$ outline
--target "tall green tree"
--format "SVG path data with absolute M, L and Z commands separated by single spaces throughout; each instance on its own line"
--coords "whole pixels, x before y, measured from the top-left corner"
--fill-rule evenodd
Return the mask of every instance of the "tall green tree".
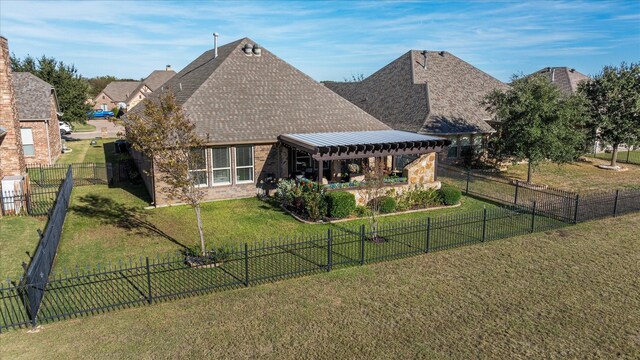
M 579 91 L 585 95 L 590 101 L 590 113 L 593 124 L 597 129 L 596 138 L 603 143 L 612 146 L 613 150 L 611 161 L 611 166 L 616 166 L 618 148 L 620 144 L 636 145 L 640 142 L 640 63 L 633 63 L 629 65 L 622 63 L 619 67 L 611 66 L 605 66 L 601 72 L 594 77 L 593 81 L 580 84 Z
M 43 56 L 37 59 L 27 55 L 23 60 L 12 54 L 11 58 L 12 70 L 15 72 L 29 72 L 52 85 L 56 90 L 60 107 L 63 113 L 62 120 L 69 122 L 78 122 L 82 123 L 86 122 L 87 114 L 91 109 L 89 105 L 85 103 L 87 98 L 88 85 L 85 79 L 80 76 L 74 65 L 69 65 L 52 57 Z
M 528 161 L 527 182 L 531 182 L 534 169 L 540 162 L 549 160 L 555 163 L 564 163 L 572 161 L 581 155 L 586 137 L 584 127 L 588 112 L 585 98 L 578 95 L 565 95 L 543 75 L 537 75 L 525 77 L 514 75 L 511 89 L 504 91 L 497 90 L 487 95 L 484 101 L 488 111 L 499 121 L 498 132 L 492 139 L 492 155 L 503 161 Z
M 113 81 L 118 81 L 117 77 L 109 75 L 99 76 L 87 79 L 89 86 L 88 94 L 90 98 L 95 98 L 107 85 Z
M 200 239 L 201 252 L 204 256 L 206 250 L 203 229 L 200 204 L 205 194 L 203 190 L 198 185 L 206 173 L 190 171 L 191 168 L 202 169 L 207 164 L 204 156 L 203 141 L 195 132 L 195 125 L 190 122 L 182 108 L 176 101 L 175 97 L 171 92 L 167 92 L 154 101 L 148 98 L 143 100 L 144 112 L 129 113 L 125 122 L 126 136 L 134 149 L 143 153 L 152 159 L 154 175 L 159 177 L 157 184 L 160 186 L 160 191 L 168 197 L 190 205 L 195 212 Z

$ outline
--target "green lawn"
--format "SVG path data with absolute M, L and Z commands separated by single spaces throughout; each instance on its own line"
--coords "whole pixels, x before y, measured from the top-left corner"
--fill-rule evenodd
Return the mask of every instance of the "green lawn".
M 636 234 L 640 224 L 640 213 L 617 218 L 580 224 L 576 226 L 398 260 L 232 291 L 212 294 L 44 325 L 38 332 L 29 334 L 24 329 L 0 335 L 0 353 L 12 359 L 41 357 L 66 359 L 85 358 L 208 358 L 325 359 L 358 358 L 368 359 L 453 358 L 636 358 L 640 357 L 640 250 Z
M 145 210 L 146 191 L 143 186 L 127 188 L 110 188 L 100 185 L 74 188 L 70 210 L 66 219 L 57 259 L 57 268 L 69 268 L 122 259 L 171 254 L 199 243 L 194 211 L 186 205 Z M 212 248 L 227 245 L 237 245 L 249 242 L 268 240 L 283 236 L 305 233 L 325 233 L 329 226 L 366 223 L 366 219 L 332 225 L 312 225 L 299 222 L 278 208 L 254 198 L 204 203 L 202 207 L 203 222 L 207 245 Z M 405 220 L 482 208 L 486 206 L 490 208 L 495 206 L 472 198 L 463 197 L 461 207 L 400 215 L 380 218 L 383 223 L 396 220 Z
M 72 123 L 73 131 L 76 132 L 91 132 L 96 131 L 96 127 L 88 122 L 83 124 L 84 123 L 82 123 L 76 122 Z
M 562 165 L 547 163 L 540 164 L 535 170 L 533 175 L 532 182 L 538 184 L 543 184 L 560 189 L 577 192 L 586 192 L 607 189 L 640 188 L 640 165 L 619 164 L 629 169 L 627 171 L 617 172 L 598 168 L 596 164 L 605 164 L 608 162 L 604 160 L 593 159 L 593 162 L 578 162 Z M 527 168 L 527 164 L 519 164 L 517 165 L 509 166 L 507 170 L 493 175 L 526 180 Z
M 39 236 L 36 229 L 44 230 L 46 222 L 46 218 L 42 217 L 39 218 L 22 216 L 16 217 L 5 216 L 0 218 L 0 281 L 4 281 L 8 277 L 14 279 L 24 274 L 20 263 L 24 262 L 28 264 L 39 242 Z
M 96 145 L 90 145 L 91 140 L 81 140 L 67 141 L 66 146 L 74 151 L 63 154 L 58 158 L 57 163 L 101 163 L 117 161 L 119 159 L 128 157 L 128 155 L 118 154 L 114 154 L 114 146 L 116 139 L 95 139 L 97 143 Z

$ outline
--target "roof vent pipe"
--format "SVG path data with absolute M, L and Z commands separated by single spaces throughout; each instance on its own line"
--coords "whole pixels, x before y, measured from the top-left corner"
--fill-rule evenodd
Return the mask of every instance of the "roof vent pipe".
M 445 51 L 440 51 L 439 54 L 440 56 L 444 57 L 445 55 Z
M 244 45 L 243 49 L 244 53 L 248 56 L 251 56 L 253 51 L 253 45 L 248 43 Z
M 213 33 L 214 39 L 214 59 L 218 57 L 218 47 L 217 42 L 219 34 L 216 32 Z
M 257 44 L 255 44 L 253 48 L 253 54 L 256 56 L 260 56 L 261 54 L 261 47 Z
M 427 63 L 427 56 L 428 54 L 427 50 L 423 50 L 421 53 L 424 57 L 424 63 L 422 65 L 423 69 L 426 69 Z

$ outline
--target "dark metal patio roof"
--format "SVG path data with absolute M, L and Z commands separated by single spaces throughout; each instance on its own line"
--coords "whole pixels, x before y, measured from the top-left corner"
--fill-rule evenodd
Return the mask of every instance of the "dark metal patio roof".
M 282 134 L 277 139 L 286 146 L 309 153 L 315 160 L 330 160 L 378 157 L 394 155 L 421 154 L 431 152 L 439 152 L 451 143 L 449 139 L 396 130 L 381 130 L 375 131 L 338 132 L 300 134 Z

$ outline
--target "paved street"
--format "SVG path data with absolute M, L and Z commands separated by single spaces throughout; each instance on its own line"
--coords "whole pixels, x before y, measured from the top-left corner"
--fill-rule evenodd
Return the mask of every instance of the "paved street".
M 102 128 L 106 128 L 107 132 L 106 138 L 113 138 L 118 137 L 118 133 L 124 131 L 124 127 L 103 119 L 88 120 L 90 121 L 88 123 L 96 127 L 96 131 L 88 132 L 74 132 L 68 135 L 65 135 L 65 138 L 80 139 L 92 139 L 96 137 L 102 137 Z

